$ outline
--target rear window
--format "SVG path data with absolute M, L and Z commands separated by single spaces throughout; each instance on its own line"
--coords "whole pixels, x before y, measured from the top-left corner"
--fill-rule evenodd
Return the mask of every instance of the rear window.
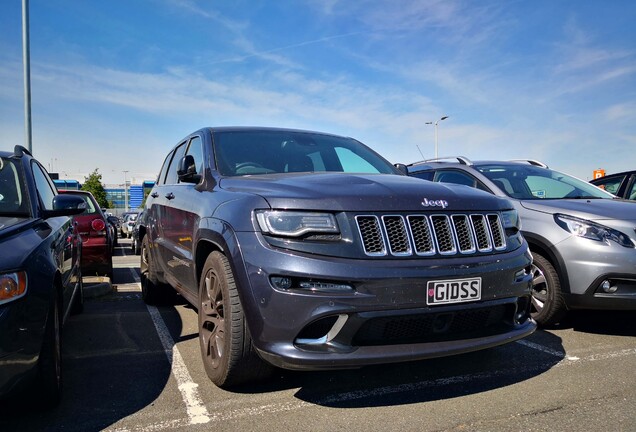
M 84 215 L 88 215 L 100 213 L 99 209 L 98 208 L 93 200 L 90 195 L 81 194 L 82 197 L 86 203 L 86 208 L 82 214 Z

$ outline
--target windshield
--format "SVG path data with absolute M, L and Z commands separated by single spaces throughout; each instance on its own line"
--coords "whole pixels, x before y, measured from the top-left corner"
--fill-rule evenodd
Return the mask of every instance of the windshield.
M 615 197 L 591 184 L 568 175 L 549 169 L 530 165 L 514 164 L 499 164 L 497 165 L 481 165 L 476 168 L 499 187 L 505 193 L 512 198 L 523 200 L 558 199 L 611 199 Z
M 25 189 L 25 184 L 21 170 L 12 160 L 4 158 L 0 158 L 0 216 L 29 216 L 29 211 Z
M 214 137 L 214 151 L 218 171 L 225 176 L 233 176 L 278 173 L 305 172 L 331 172 L 397 174 L 396 170 L 390 163 L 362 144 L 353 139 L 306 132 L 257 130 L 251 131 L 215 132 Z

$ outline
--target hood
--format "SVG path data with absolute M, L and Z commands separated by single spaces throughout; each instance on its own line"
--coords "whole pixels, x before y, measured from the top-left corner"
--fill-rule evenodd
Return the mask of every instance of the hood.
M 0 217 L 0 248 L 3 252 L 0 262 L 0 271 L 18 269 L 23 267 L 25 260 L 29 258 L 35 247 L 41 243 L 41 239 L 38 235 L 36 230 L 38 223 L 43 225 L 42 221 L 28 217 Z M 8 254 L 6 251 L 12 251 Z
M 21 227 L 24 223 L 29 221 L 31 219 L 28 217 L 20 217 L 10 216 L 12 217 L 4 216 L 0 216 L 0 239 L 10 234 Z
M 218 187 L 228 191 L 254 194 L 265 198 L 272 208 L 285 209 L 293 209 L 368 212 L 385 211 L 479 211 L 483 210 L 494 211 L 514 208 L 509 201 L 467 186 L 437 183 L 406 176 L 382 174 L 312 173 L 282 174 L 223 178 Z
M 520 201 L 520 205 L 527 209 L 551 214 L 560 213 L 569 215 L 593 221 L 622 220 L 636 221 L 636 203 L 630 201 L 615 199 L 562 199 L 552 200 L 547 199 L 543 200 L 532 200 Z

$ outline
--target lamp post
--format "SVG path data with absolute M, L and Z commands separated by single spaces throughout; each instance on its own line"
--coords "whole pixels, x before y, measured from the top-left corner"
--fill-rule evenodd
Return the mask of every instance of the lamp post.
M 24 99 L 25 121 L 25 139 L 27 150 L 32 153 L 32 131 L 31 108 L 31 93 L 30 70 L 30 50 L 29 27 L 29 4 L 28 0 L 23 0 L 22 5 L 22 19 L 23 53 L 23 64 L 24 86 Z
M 121 172 L 125 173 L 124 174 L 124 190 L 125 194 L 124 211 L 127 212 L 128 210 L 128 191 L 127 176 L 128 170 L 125 170 Z
M 435 159 L 439 158 L 438 157 L 438 125 L 439 121 L 442 121 L 450 117 L 448 116 L 443 116 L 438 120 L 434 122 L 430 121 L 431 122 L 425 122 L 425 124 L 434 124 L 435 148 Z

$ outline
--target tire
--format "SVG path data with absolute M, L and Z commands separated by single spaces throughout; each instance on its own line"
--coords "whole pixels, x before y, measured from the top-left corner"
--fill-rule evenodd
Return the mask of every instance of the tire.
M 136 255 L 140 255 L 141 251 L 141 248 L 139 243 L 138 238 L 134 240 L 134 254 Z
M 263 379 L 270 375 L 273 368 L 259 357 L 253 345 L 246 323 L 233 274 L 227 258 L 219 252 L 213 252 L 208 256 L 203 269 L 199 289 L 198 315 L 199 319 L 199 339 L 203 362 L 207 375 L 213 383 L 222 388 L 226 388 L 244 383 Z
M 157 280 L 154 261 L 150 252 L 148 237 L 144 236 L 141 247 L 140 256 L 141 254 L 140 263 L 141 283 L 142 295 L 142 299 L 146 304 L 153 305 L 163 305 L 172 304 L 175 302 L 177 295 L 176 291 L 169 285 L 161 283 Z
M 78 272 L 79 282 L 79 286 L 78 291 L 73 301 L 70 312 L 71 314 L 76 315 L 82 313 L 84 309 L 84 301 L 83 284 L 81 270 L 81 266 Z
M 36 384 L 36 393 L 39 404 L 44 408 L 52 408 L 58 405 L 61 399 L 62 387 L 61 348 L 61 324 L 62 317 L 60 309 L 60 301 L 57 293 L 54 292 L 50 307 L 44 334 L 44 338 L 38 362 L 38 373 Z
M 540 326 L 551 326 L 559 323 L 564 318 L 567 311 L 563 297 L 561 287 L 559 276 L 554 267 L 548 260 L 538 253 L 533 252 L 534 258 L 532 268 L 533 282 L 531 315 Z

